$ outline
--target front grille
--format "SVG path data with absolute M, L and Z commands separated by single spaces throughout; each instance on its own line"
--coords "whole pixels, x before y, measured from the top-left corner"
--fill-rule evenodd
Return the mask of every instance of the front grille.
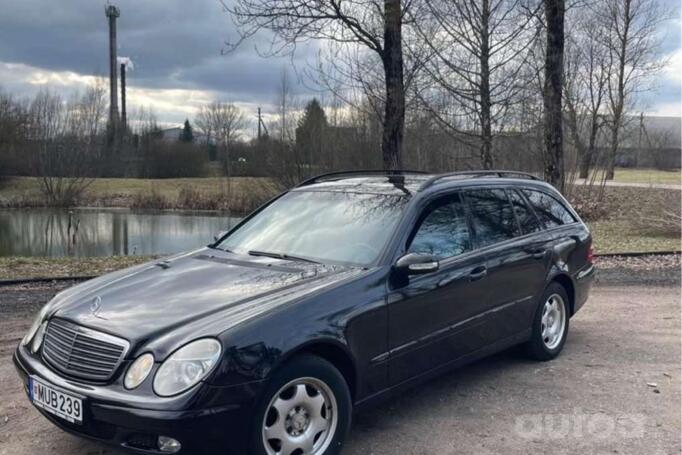
M 61 372 L 73 377 L 95 381 L 104 381 L 109 380 L 127 352 L 129 343 L 125 340 L 71 323 L 61 319 L 53 319 L 48 323 L 42 349 L 42 358 L 50 365 Z

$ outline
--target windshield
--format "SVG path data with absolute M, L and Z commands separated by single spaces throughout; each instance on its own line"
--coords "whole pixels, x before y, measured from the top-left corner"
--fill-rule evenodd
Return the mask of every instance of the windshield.
M 224 239 L 217 247 L 242 254 L 267 255 L 295 258 L 302 258 L 322 262 L 335 262 L 368 265 L 375 261 L 395 228 L 407 200 L 404 196 L 355 193 L 306 191 L 295 191 L 286 194 L 265 208 Z

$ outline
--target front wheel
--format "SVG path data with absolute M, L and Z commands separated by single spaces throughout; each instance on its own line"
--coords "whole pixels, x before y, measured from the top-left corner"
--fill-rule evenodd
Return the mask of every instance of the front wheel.
M 542 295 L 534 320 L 531 338 L 526 345 L 526 350 L 531 357 L 538 360 L 550 360 L 558 356 L 564 345 L 567 337 L 569 326 L 569 300 L 564 287 L 557 283 L 551 283 Z
M 252 424 L 251 441 L 251 452 L 256 455 L 333 455 L 339 452 L 350 426 L 351 414 L 351 399 L 347 384 L 339 371 L 330 362 L 315 356 L 302 356 L 289 362 L 275 374 L 259 401 Z

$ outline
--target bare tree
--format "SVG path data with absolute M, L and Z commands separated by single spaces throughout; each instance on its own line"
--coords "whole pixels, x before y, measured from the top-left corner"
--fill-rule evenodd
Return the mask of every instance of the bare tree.
M 563 190 L 565 181 L 562 114 L 562 97 L 564 66 L 564 28 L 565 0 L 544 0 L 546 35 L 546 49 L 544 71 L 544 86 L 543 95 L 544 117 L 544 174 L 547 181 Z
M 279 140 L 283 143 L 291 143 L 295 142 L 295 126 L 297 121 L 296 108 L 296 101 L 292 93 L 292 89 L 289 72 L 283 67 L 281 70 L 279 84 L 277 88 L 277 98 L 276 102 L 277 108 L 277 119 L 275 127 Z
M 223 164 L 226 176 L 230 177 L 232 175 L 231 156 L 231 145 L 238 140 L 247 124 L 245 115 L 241 109 L 235 105 L 231 103 L 216 101 L 200 108 L 194 122 L 199 130 L 213 140 L 214 140 L 222 153 Z
M 288 71 L 282 67 L 279 84 L 277 88 L 276 105 L 276 117 L 271 124 L 272 136 L 269 140 L 264 140 L 261 145 L 268 149 L 270 157 L 269 163 L 265 163 L 271 167 L 271 173 L 283 188 L 287 188 L 296 184 L 309 174 L 309 165 L 296 147 L 296 124 L 300 115 L 297 111 L 297 101 L 292 93 L 290 78 Z
M 402 33 L 404 19 L 415 0 L 384 0 L 383 4 L 372 0 L 355 0 L 351 1 L 335 0 L 309 2 L 296 0 L 236 0 L 233 6 L 224 5 L 226 10 L 232 14 L 241 32 L 241 41 L 264 29 L 274 33 L 274 39 L 267 54 L 280 54 L 293 53 L 299 43 L 311 40 L 320 40 L 352 47 L 364 48 L 376 54 L 381 60 L 385 93 L 383 114 L 382 159 L 385 168 L 398 168 L 401 163 L 401 149 L 404 131 L 405 101 L 405 90 Z
M 424 66 L 425 71 L 436 86 L 435 90 L 428 86 L 421 95 L 432 114 L 449 130 L 455 132 L 461 137 L 468 137 L 470 144 L 479 148 L 481 165 L 485 170 L 494 167 L 493 152 L 493 130 L 500 131 L 511 108 L 520 102 L 524 89 L 528 84 L 525 68 L 529 54 L 528 50 L 539 30 L 534 14 L 527 14 L 519 0 L 479 0 L 466 2 L 447 0 L 425 0 L 429 17 L 416 22 L 421 39 L 425 41 L 432 52 L 433 58 Z
M 29 110 L 30 125 L 29 130 L 29 140 L 38 147 L 38 152 L 35 160 L 36 172 L 41 178 L 41 189 L 50 205 L 74 205 L 92 181 L 95 172 L 94 168 L 100 157 L 102 138 L 98 136 L 104 127 L 106 108 L 103 99 L 104 92 L 96 85 L 88 88 L 84 95 L 76 95 L 67 103 L 58 95 L 46 90 L 41 90 L 30 103 Z
M 217 101 L 201 107 L 194 121 L 196 126 L 200 131 L 219 144 L 226 146 L 239 139 L 243 130 L 246 126 L 246 118 L 242 110 L 234 104 L 225 102 Z
M 660 36 L 657 31 L 657 26 L 667 18 L 665 12 L 656 0 L 605 0 L 605 7 L 601 17 L 607 34 L 606 39 L 610 70 L 608 81 L 608 104 L 610 119 L 609 125 L 611 134 L 611 140 L 606 163 L 606 179 L 613 179 L 616 154 L 620 144 L 620 133 L 636 92 L 644 90 L 647 80 L 664 66 L 657 51 L 660 44 Z
M 605 122 L 604 108 L 609 70 L 604 31 L 600 26 L 595 10 L 599 8 L 599 1 L 578 10 L 574 10 L 575 18 L 571 32 L 567 38 L 564 87 L 565 122 L 577 152 L 577 165 L 580 178 L 586 179 L 592 166 L 595 162 L 597 142 Z

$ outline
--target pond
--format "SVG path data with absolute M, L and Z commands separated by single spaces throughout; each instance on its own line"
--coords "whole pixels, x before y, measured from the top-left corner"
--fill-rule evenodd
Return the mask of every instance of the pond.
M 188 250 L 206 245 L 212 241 L 215 234 L 233 227 L 241 218 L 202 212 L 155 211 L 134 211 L 114 209 L 9 209 L 0 211 L 0 256 L 30 256 L 51 257 L 74 256 L 78 257 L 124 255 L 163 255 Z

